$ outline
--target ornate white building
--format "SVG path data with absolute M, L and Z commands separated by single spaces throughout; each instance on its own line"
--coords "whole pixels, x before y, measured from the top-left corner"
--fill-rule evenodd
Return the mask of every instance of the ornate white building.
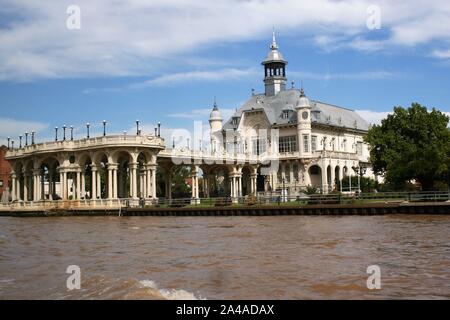
M 66 140 L 65 131 L 63 140 L 40 143 L 31 142 L 9 150 L 5 158 L 11 163 L 11 193 L 14 206 L 24 207 L 45 206 L 103 206 L 120 205 L 122 200 L 137 203 L 140 199 L 151 205 L 158 201 L 156 174 L 157 167 L 164 173 L 165 188 L 165 198 L 172 199 L 172 173 L 175 166 L 189 166 L 191 174 L 192 198 L 195 202 L 202 197 L 227 196 L 235 200 L 250 195 L 278 194 L 296 196 L 300 194 L 308 187 L 314 187 L 324 194 L 334 190 L 348 192 L 357 190 L 357 176 L 361 173 L 369 177 L 374 177 L 368 162 L 369 152 L 363 138 L 370 127 L 355 111 L 308 99 L 303 89 L 286 88 L 286 61 L 280 52 L 274 35 L 268 56 L 263 60 L 265 93 L 255 94 L 224 123 L 219 109 L 215 102 L 209 119 L 211 145 L 209 149 L 168 149 L 157 131 L 153 134 L 143 134 L 138 129 L 135 135 L 91 137 L 76 140 L 72 138 Z M 343 188 L 342 183 L 345 178 L 352 187 Z
M 375 178 L 368 162 L 369 155 L 368 146 L 362 141 L 369 128 L 369 124 L 353 110 L 313 100 L 307 98 L 303 89 L 286 89 L 286 67 L 288 63 L 280 52 L 274 34 L 268 55 L 262 63 L 264 67 L 264 75 L 265 93 L 255 94 L 223 124 L 219 108 L 215 105 L 210 116 L 211 140 L 212 150 L 225 149 L 229 155 L 232 148 L 237 153 L 242 153 L 252 156 L 261 156 L 260 166 L 264 168 L 264 162 L 269 163 L 271 168 L 266 171 L 266 183 L 265 190 L 286 190 L 291 195 L 308 186 L 313 186 L 325 193 L 335 190 L 350 192 L 349 187 L 345 190 L 341 186 L 344 178 L 348 178 L 351 186 L 351 176 L 364 172 L 365 176 Z M 357 190 L 355 178 L 351 190 Z

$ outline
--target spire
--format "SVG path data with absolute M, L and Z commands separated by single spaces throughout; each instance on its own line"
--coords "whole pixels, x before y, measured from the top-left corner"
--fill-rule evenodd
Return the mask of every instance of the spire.
M 272 43 L 270 48 L 273 50 L 277 50 L 278 48 L 276 41 L 275 31 L 275 27 L 273 25 L 273 32 Z
M 305 94 L 303 86 L 303 81 L 301 81 L 301 86 L 300 97 L 305 97 Z
M 214 111 L 218 111 L 218 108 L 216 100 L 216 96 L 214 96 L 214 100 L 213 109 Z

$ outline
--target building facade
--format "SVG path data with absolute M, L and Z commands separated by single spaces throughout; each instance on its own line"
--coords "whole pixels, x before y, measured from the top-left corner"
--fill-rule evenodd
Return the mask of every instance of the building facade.
M 6 153 L 7 151 L 7 147 L 5 146 L 0 146 L 0 199 L 2 199 L 3 193 L 7 190 L 9 190 L 9 184 L 11 171 L 11 167 L 8 161 L 5 160 Z
M 363 139 L 369 128 L 368 123 L 352 110 L 309 99 L 302 88 L 286 88 L 288 63 L 280 52 L 274 34 L 269 53 L 263 63 L 265 93 L 255 93 L 225 122 L 215 102 L 209 118 L 210 134 L 210 148 L 167 148 L 159 133 L 147 135 L 138 130 L 136 135 L 89 137 L 78 140 L 64 140 L 37 144 L 31 143 L 8 151 L 6 157 L 11 164 L 10 173 L 12 203 L 19 206 L 66 203 L 91 206 L 119 204 L 122 199 L 136 203 L 140 200 L 152 205 L 158 201 L 156 190 L 156 170 L 163 172 L 166 199 L 172 199 L 172 171 L 177 166 L 189 166 L 192 201 L 196 202 L 201 197 L 230 197 L 235 200 L 247 196 L 262 196 L 275 193 L 288 196 L 299 196 L 309 187 L 325 194 L 333 191 L 352 192 L 357 190 L 357 176 L 374 177 L 369 162 L 369 150 Z M 345 178 L 349 180 L 347 190 L 341 185 Z
M 266 182 L 265 190 L 284 190 L 290 194 L 294 194 L 308 186 L 315 187 L 325 194 L 334 190 L 345 191 L 355 191 L 358 184 L 353 180 L 353 188 L 342 189 L 342 182 L 344 178 L 350 179 L 350 187 L 352 177 L 364 172 L 366 177 L 375 178 L 369 163 L 369 150 L 363 139 L 369 128 L 369 124 L 353 110 L 318 101 L 308 99 L 303 89 L 286 88 L 286 67 L 288 63 L 280 52 L 274 35 L 267 58 L 261 63 L 264 67 L 264 75 L 265 93 L 255 94 L 223 124 L 219 108 L 215 105 L 210 116 L 211 141 L 212 151 L 235 149 L 234 152 L 247 154 L 261 157 L 260 165 L 264 168 L 264 162 L 270 163 L 270 168 L 265 170 Z

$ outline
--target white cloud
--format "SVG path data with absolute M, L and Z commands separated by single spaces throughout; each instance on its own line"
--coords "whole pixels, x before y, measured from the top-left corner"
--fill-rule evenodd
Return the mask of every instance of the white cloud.
M 223 0 L 209 1 L 187 0 L 130 0 L 118 1 L 98 0 L 94 1 L 77 0 L 76 4 L 81 7 L 81 30 L 67 30 L 66 25 L 68 1 L 0 0 L 0 14 L 3 20 L 0 32 L 0 80 L 30 80 L 43 78 L 96 77 L 103 76 L 158 75 L 162 65 L 169 63 L 182 65 L 186 62 L 201 64 L 197 49 L 216 45 L 223 46 L 230 42 L 269 38 L 273 24 L 282 36 L 287 35 L 300 38 L 315 37 L 318 45 L 341 48 L 348 47 L 358 50 L 370 51 L 403 46 L 411 46 L 450 40 L 450 2 L 445 0 L 403 0 L 399 1 L 381 0 L 351 0 L 345 1 L 323 0 L 310 1 L 292 0 Z M 366 26 L 367 8 L 373 4 L 380 5 L 384 40 L 374 40 Z M 155 81 L 160 83 L 177 78 L 163 78 Z M 190 77 L 208 77 L 208 75 L 191 74 Z
M 25 137 L 24 132 L 26 131 L 30 132 L 34 131 L 37 132 L 37 137 L 41 133 L 48 129 L 49 125 L 48 124 L 34 121 L 29 121 L 19 120 L 4 118 L 0 118 L 0 144 L 7 144 L 7 137 L 11 137 L 12 140 L 16 141 L 16 146 L 18 146 L 19 134 Z M 25 143 L 25 138 L 23 140 Z
M 376 70 L 372 71 L 362 71 L 358 72 L 338 73 L 330 73 L 328 72 L 322 73 L 306 71 L 290 71 L 289 74 L 294 77 L 298 77 L 303 79 L 322 80 L 378 80 L 395 78 L 402 77 L 402 75 L 398 73 L 382 70 Z
M 450 59 L 450 49 L 446 50 L 434 50 L 432 54 L 435 57 L 443 59 Z
M 186 83 L 196 81 L 214 81 L 237 80 L 247 77 L 256 75 L 257 71 L 253 69 L 246 69 L 244 70 L 229 68 L 226 69 L 214 70 L 194 71 L 170 74 L 157 77 L 149 80 L 142 83 L 133 84 L 129 87 L 136 88 L 150 86 L 169 86 L 180 82 L 184 82 Z
M 181 113 L 174 113 L 168 115 L 171 117 L 185 119 L 194 119 L 203 120 L 207 121 L 212 110 L 212 108 L 206 108 L 202 109 L 198 109 L 190 110 L 189 112 Z M 225 121 L 229 119 L 234 113 L 236 109 L 220 108 L 219 109 L 221 113 L 222 117 L 222 119 Z

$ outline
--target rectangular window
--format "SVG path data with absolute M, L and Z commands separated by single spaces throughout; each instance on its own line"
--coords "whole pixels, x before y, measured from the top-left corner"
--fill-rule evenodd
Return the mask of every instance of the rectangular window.
M 305 134 L 303 136 L 303 149 L 305 153 L 308 153 L 309 151 L 309 135 Z
M 262 154 L 266 152 L 266 140 L 264 139 L 259 138 L 255 137 L 256 138 L 252 138 L 252 154 L 254 155 L 258 155 Z
M 357 155 L 360 155 L 361 157 L 362 153 L 362 144 L 363 146 L 362 142 L 357 142 L 357 148 L 356 152 L 357 150 Z
M 279 137 L 279 153 L 293 152 L 297 151 L 297 136 L 287 136 L 283 137 Z
M 317 136 L 313 135 L 311 137 L 311 151 L 314 152 L 317 150 Z

